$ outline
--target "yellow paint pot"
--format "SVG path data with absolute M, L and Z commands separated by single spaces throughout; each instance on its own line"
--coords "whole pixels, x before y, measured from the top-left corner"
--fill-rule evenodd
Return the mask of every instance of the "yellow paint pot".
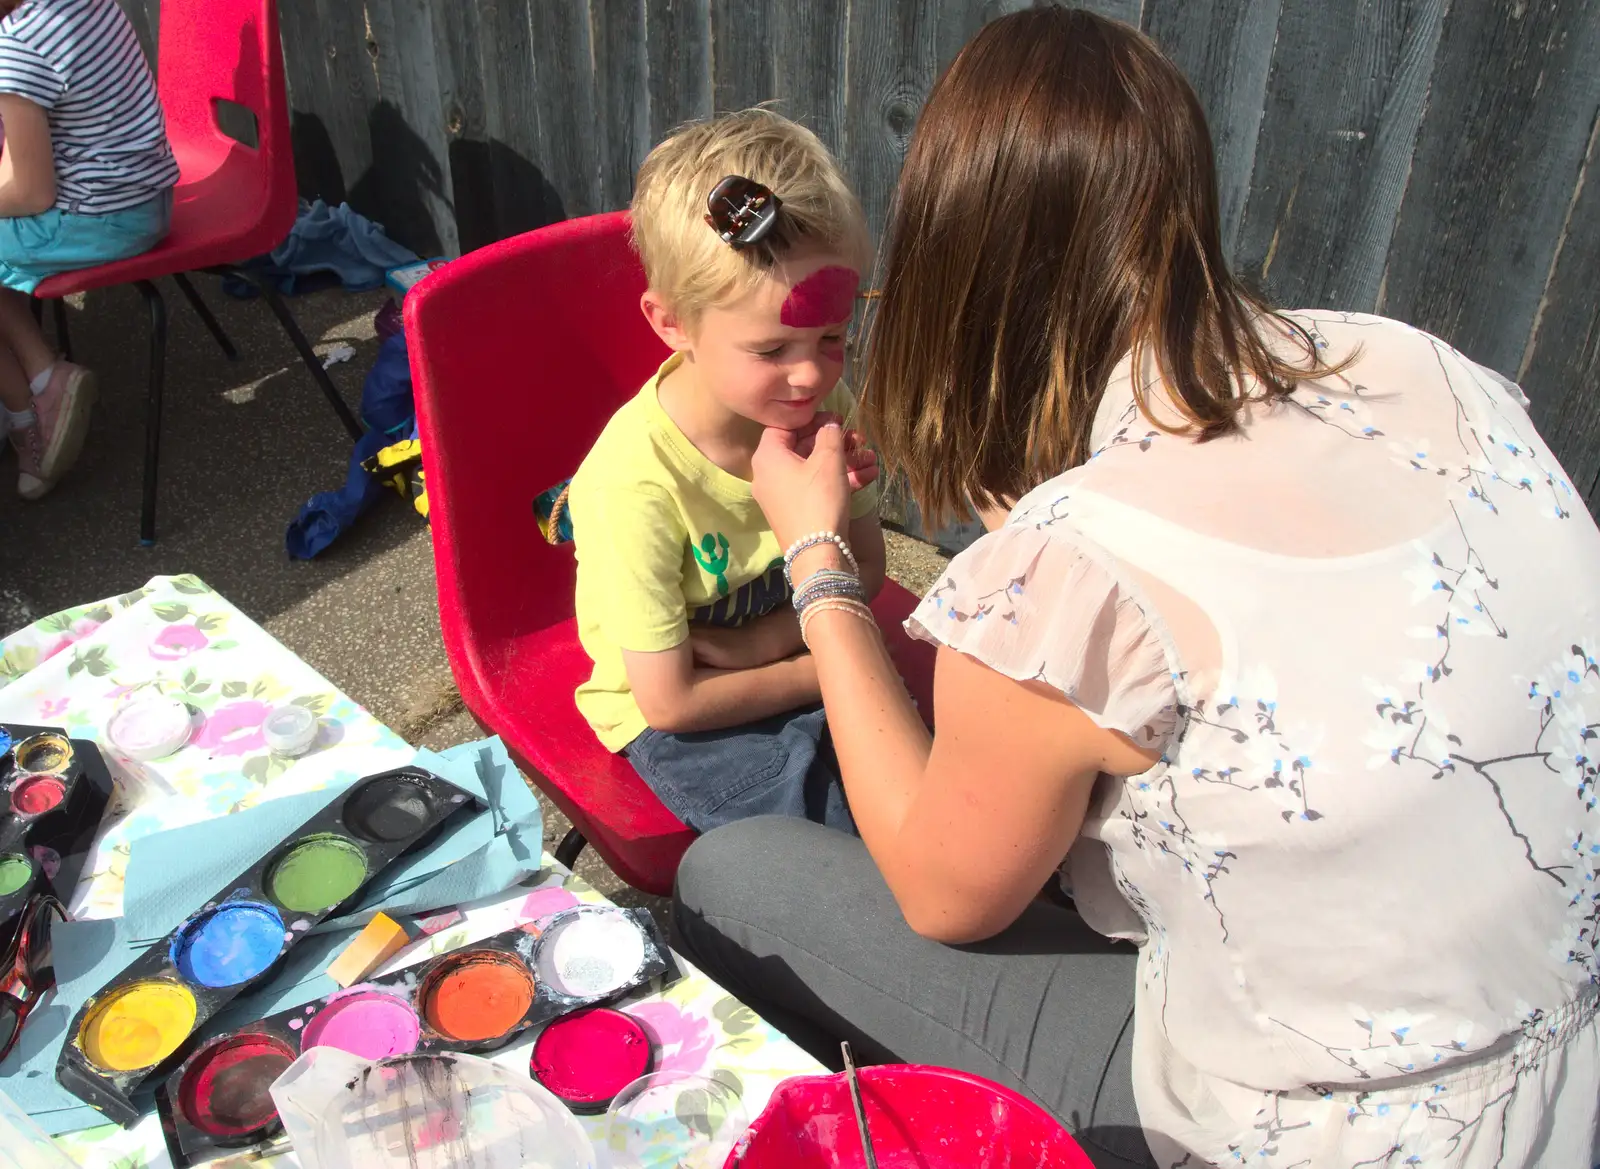
M 95 1003 L 87 1014 L 79 1036 L 79 1044 L 88 1060 L 100 1069 L 113 1072 L 135 1071 L 157 1064 L 178 1049 L 194 1028 L 198 1008 L 192 992 L 176 982 L 152 978 L 119 988 Z

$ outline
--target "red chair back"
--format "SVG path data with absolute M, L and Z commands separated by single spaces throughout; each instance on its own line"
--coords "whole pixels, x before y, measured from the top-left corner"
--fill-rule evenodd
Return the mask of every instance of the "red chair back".
M 626 213 L 563 222 L 473 252 L 422 281 L 405 299 L 405 318 L 433 533 L 442 632 L 453 672 L 467 707 L 485 728 L 501 735 L 512 755 L 625 881 L 657 895 L 670 892 L 678 860 L 694 836 L 650 792 L 625 760 L 604 750 L 576 709 L 572 693 L 592 668 L 575 635 L 574 610 L 575 561 L 571 547 L 546 545 L 531 507 L 536 494 L 572 475 L 611 415 L 648 377 L 667 353 L 638 310 L 644 274 L 628 242 Z
M 225 179 L 231 199 L 227 227 L 245 228 L 250 233 L 234 244 L 251 248 L 233 257 L 239 259 L 270 250 L 285 239 L 296 217 L 298 201 L 276 0 L 163 0 L 160 13 L 158 87 L 169 136 L 183 176 L 177 196 L 180 204 L 204 194 L 198 187 L 208 179 Z M 257 145 L 252 148 L 224 134 L 218 124 L 217 101 L 232 102 L 247 109 L 255 118 Z
M 40 298 L 52 298 L 133 281 L 245 261 L 279 246 L 294 226 L 298 205 L 276 0 L 162 0 L 160 17 L 158 89 L 180 175 L 174 194 L 171 230 L 155 248 L 136 256 L 47 278 L 33 294 Z M 255 116 L 257 144 L 251 147 L 224 134 L 217 121 L 217 101 L 233 101 Z
M 535 521 L 531 502 L 540 491 L 571 476 L 615 410 L 652 374 L 667 352 L 637 307 L 646 279 L 629 242 L 626 212 L 568 221 L 483 248 L 448 265 L 407 294 L 405 305 L 446 636 L 455 622 L 475 633 L 477 646 L 502 646 L 572 617 L 575 566 L 572 548 L 546 546 Z

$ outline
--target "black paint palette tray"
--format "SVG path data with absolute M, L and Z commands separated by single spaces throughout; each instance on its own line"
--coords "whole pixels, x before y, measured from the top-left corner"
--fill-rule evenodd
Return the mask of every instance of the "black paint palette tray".
M 8 939 L 23 908 L 36 892 L 50 892 L 65 903 L 77 884 L 113 790 L 112 778 L 96 745 L 91 740 L 69 739 L 62 728 L 9 723 L 0 725 L 0 780 L 5 798 L 0 810 L 0 938 Z
M 74 1016 L 55 1071 L 61 1085 L 120 1124 L 133 1124 L 142 1112 L 132 1097 L 181 1060 L 204 1023 L 237 995 L 269 978 L 283 956 L 323 920 L 355 905 L 370 882 L 397 858 L 432 837 L 448 819 L 476 802 L 469 793 L 424 769 L 409 767 L 366 777 L 341 794 L 94 994 Z
M 177 1169 L 274 1138 L 282 1128 L 269 1092 L 272 1082 L 303 1052 L 317 1046 L 333 1046 L 369 1060 L 432 1056 L 453 1052 L 484 1053 L 507 1045 L 530 1028 L 615 999 L 661 976 L 673 981 L 679 973 L 660 930 L 647 910 L 585 905 L 561 911 L 539 924 L 507 931 L 273 1015 L 207 1041 L 185 1060 L 157 1091 L 156 1100 L 169 1153 Z

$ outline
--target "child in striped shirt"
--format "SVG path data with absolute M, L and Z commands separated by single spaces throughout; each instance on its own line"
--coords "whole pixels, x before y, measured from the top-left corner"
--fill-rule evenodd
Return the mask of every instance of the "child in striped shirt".
M 115 0 L 0 0 L 0 115 L 5 140 L 0 155 L 0 401 L 19 462 L 18 493 L 27 500 L 44 496 L 76 458 L 82 446 L 95 387 L 91 371 L 59 359 L 34 321 L 28 297 L 43 279 L 60 272 L 103 264 L 147 251 L 166 234 L 178 171 L 154 84 L 135 34 Z

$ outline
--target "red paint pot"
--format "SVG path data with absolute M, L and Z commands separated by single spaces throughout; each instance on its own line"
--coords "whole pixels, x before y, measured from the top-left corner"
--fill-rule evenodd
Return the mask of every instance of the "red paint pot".
M 11 806 L 17 816 L 34 817 L 50 811 L 60 805 L 65 795 L 65 784 L 59 776 L 52 774 L 32 774 L 22 776 L 15 782 L 11 794 Z
M 1092 1162 L 1066 1131 L 1041 1107 L 1000 1085 L 959 1071 L 925 1066 L 893 1065 L 860 1069 L 861 1093 L 879 1169 L 1093 1169 Z M 724 1169 L 862 1169 L 865 1165 L 846 1077 L 842 1074 L 823 1077 L 796 1077 L 783 1082 L 728 1159 Z
M 247 1143 L 259 1138 L 279 1122 L 270 1086 L 296 1058 L 290 1045 L 274 1036 L 253 1031 L 224 1036 L 201 1048 L 188 1062 L 178 1090 L 178 1105 L 186 1120 L 197 1129 L 218 1141 Z
M 545 1028 L 535 1043 L 530 1064 L 530 1075 L 577 1114 L 603 1112 L 617 1093 L 648 1071 L 654 1058 L 648 1033 L 638 1021 L 619 1011 L 601 1008 L 579 1012 L 556 1019 Z

